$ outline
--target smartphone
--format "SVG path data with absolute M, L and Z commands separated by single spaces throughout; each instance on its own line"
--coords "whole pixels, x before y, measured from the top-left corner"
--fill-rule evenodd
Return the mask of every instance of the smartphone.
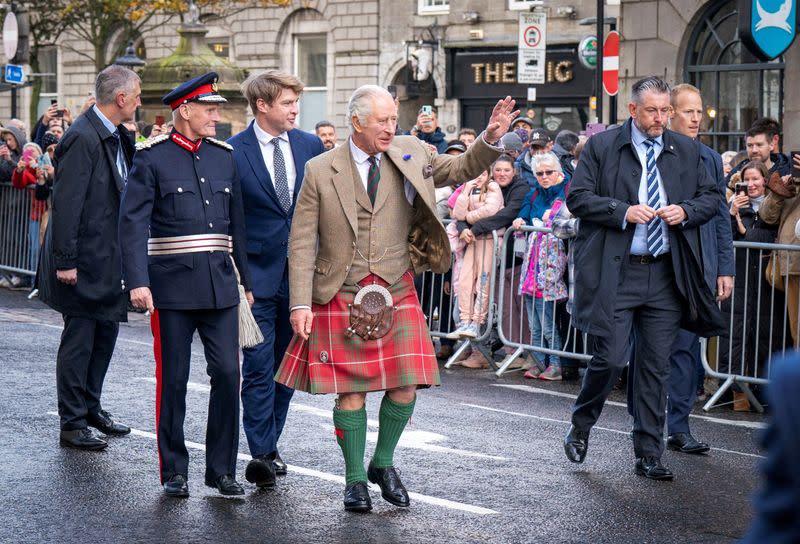
M 791 165 L 792 169 L 791 170 L 791 174 L 793 178 L 800 178 L 800 168 L 797 167 L 795 163 L 795 158 L 800 156 L 800 151 L 791 151 L 790 154 Z
M 159 126 L 163 125 L 165 121 L 165 117 L 162 115 L 156 115 L 154 124 Z
M 746 183 L 740 182 L 735 184 L 735 193 L 737 196 L 741 194 L 747 195 L 748 184 Z
M 33 150 L 29 148 L 29 149 L 24 150 L 21 157 L 22 161 L 26 164 L 31 160 L 33 154 Z
M 60 110 L 56 110 L 55 115 L 56 118 L 63 118 L 64 114 L 64 110 L 58 109 Z
M 56 99 L 51 99 L 50 104 L 52 105 L 50 106 L 57 104 L 58 100 Z
M 394 85 L 388 85 L 387 89 L 392 98 L 395 99 L 397 98 L 397 87 Z
M 428 115 L 432 115 L 433 110 L 431 105 L 423 105 L 421 108 L 421 113 Z

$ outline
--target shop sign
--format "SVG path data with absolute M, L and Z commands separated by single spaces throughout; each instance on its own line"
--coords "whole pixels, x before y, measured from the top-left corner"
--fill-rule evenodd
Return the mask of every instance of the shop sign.
M 769 61 L 778 57 L 786 51 L 795 39 L 800 18 L 798 16 L 798 0 L 739 0 L 739 31 L 742 41 L 751 52 L 763 61 Z
M 597 64 L 597 54 L 598 48 L 596 36 L 587 36 L 579 43 L 578 50 L 578 58 L 582 65 L 589 69 L 595 70 Z

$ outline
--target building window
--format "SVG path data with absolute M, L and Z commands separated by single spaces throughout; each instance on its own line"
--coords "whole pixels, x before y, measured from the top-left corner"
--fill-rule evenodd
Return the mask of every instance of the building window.
M 305 84 L 304 90 L 301 96 L 299 107 L 299 129 L 313 132 L 315 124 L 319 121 L 327 118 L 327 35 L 300 35 L 295 37 L 295 66 L 294 71 Z
M 700 89 L 707 114 L 701 127 L 701 139 L 719 152 L 744 149 L 744 134 L 756 118 L 768 116 L 781 121 L 782 117 L 784 63 L 781 57 L 768 63 L 759 62 L 747 49 L 738 38 L 738 3 L 734 0 L 717 0 L 710 3 L 692 32 L 685 60 L 685 79 Z
M 418 0 L 418 14 L 440 14 L 449 13 L 449 0 Z
M 229 38 L 212 38 L 207 40 L 208 46 L 216 56 L 226 59 L 229 59 L 230 55 L 230 42 Z
M 40 76 L 41 80 L 41 86 L 38 104 L 37 105 L 37 116 L 41 116 L 50 106 L 52 100 L 58 100 L 58 50 L 56 46 L 39 47 L 37 53 L 40 72 L 47 75 Z

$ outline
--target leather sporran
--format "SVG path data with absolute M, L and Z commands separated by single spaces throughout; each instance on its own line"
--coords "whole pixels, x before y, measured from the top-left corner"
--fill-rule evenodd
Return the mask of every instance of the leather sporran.
M 372 284 L 362 288 L 356 293 L 353 304 L 349 305 L 350 309 L 350 325 L 344 333 L 347 338 L 357 335 L 365 340 L 371 340 L 378 339 L 386 335 L 392 329 L 394 309 L 391 294 L 386 288 L 376 284 Z

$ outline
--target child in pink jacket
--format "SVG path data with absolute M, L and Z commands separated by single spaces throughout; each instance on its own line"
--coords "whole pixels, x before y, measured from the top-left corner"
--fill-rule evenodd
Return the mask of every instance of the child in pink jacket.
M 455 338 L 464 337 L 474 338 L 479 335 L 480 328 L 486 321 L 488 310 L 489 280 L 493 263 L 493 240 L 491 234 L 486 234 L 467 244 L 463 256 L 460 270 L 453 273 L 454 292 L 457 294 L 460 319 L 459 327 L 447 337 Z M 503 198 L 501 189 L 497 183 L 489 180 L 488 172 L 484 172 L 477 178 L 466 183 L 456 198 L 451 214 L 452 219 L 473 224 L 479 220 L 494 215 L 503 208 Z M 451 240 L 458 236 L 456 224 L 452 223 L 446 227 Z

